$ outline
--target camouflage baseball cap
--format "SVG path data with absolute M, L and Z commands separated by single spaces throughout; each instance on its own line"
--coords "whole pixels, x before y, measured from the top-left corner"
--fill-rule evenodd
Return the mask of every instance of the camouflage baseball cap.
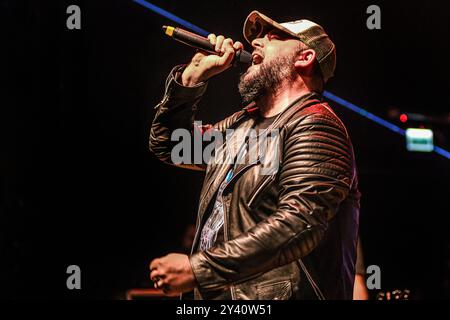
M 267 33 L 275 28 L 286 33 L 291 36 L 298 39 L 316 52 L 316 58 L 320 67 L 324 81 L 325 82 L 334 75 L 334 72 L 336 64 L 336 50 L 334 44 L 321 26 L 311 21 L 305 19 L 281 23 L 275 21 L 263 14 L 257 11 L 252 11 L 248 16 L 244 24 L 243 31 L 244 37 L 250 44 L 256 38 L 262 37 Z

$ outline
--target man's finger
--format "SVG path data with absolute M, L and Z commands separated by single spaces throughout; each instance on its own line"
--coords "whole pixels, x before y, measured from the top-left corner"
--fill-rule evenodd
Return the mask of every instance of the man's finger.
M 222 45 L 221 52 L 224 53 L 228 50 L 233 49 L 234 52 L 233 44 L 233 40 L 229 38 L 228 38 L 224 40 Z
M 225 37 L 221 35 L 216 38 L 215 51 L 217 52 L 221 52 L 222 46 L 223 43 L 225 38 L 223 38 Z
M 158 280 L 164 276 L 156 269 L 154 270 L 150 273 L 150 279 L 153 281 Z
M 222 54 L 221 60 L 222 65 L 228 65 L 228 67 L 231 67 L 231 61 L 233 60 L 235 52 L 234 49 L 227 49 L 223 55 Z
M 233 48 L 236 50 L 243 50 L 244 48 L 243 44 L 241 42 L 237 41 L 233 44 Z
M 215 45 L 216 43 L 216 35 L 214 34 L 210 34 L 208 35 L 208 39 L 209 39 L 211 44 Z
M 150 266 L 150 270 L 156 269 L 159 264 L 160 260 L 161 259 L 156 258 L 158 259 L 153 259 L 155 260 L 151 261 Z

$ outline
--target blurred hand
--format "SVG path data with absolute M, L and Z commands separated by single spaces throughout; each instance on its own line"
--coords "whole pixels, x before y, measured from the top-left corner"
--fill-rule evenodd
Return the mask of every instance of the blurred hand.
M 187 255 L 172 253 L 163 257 L 155 259 L 150 263 L 150 278 L 154 283 L 156 288 L 160 289 L 168 296 L 177 296 L 184 292 L 188 292 L 192 290 L 196 287 L 196 281 Z

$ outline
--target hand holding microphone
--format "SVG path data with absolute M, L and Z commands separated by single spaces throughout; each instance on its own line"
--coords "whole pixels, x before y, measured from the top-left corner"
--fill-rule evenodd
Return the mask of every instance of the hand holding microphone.
M 243 50 L 243 44 L 240 42 L 235 42 L 231 39 L 223 36 L 218 36 L 211 34 L 206 38 L 200 36 L 178 28 L 168 27 L 162 27 L 166 34 L 181 42 L 197 48 L 201 50 L 195 54 L 191 62 L 186 68 L 182 75 L 182 83 L 186 86 L 193 86 L 199 83 L 207 80 L 213 76 L 222 72 L 230 67 L 235 59 L 239 62 L 244 63 L 251 63 L 251 54 Z

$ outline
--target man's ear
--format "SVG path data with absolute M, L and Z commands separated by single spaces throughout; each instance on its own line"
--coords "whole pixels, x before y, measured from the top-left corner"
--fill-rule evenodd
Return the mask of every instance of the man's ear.
M 294 66 L 298 69 L 304 70 L 313 67 L 316 57 L 316 52 L 312 49 L 306 49 L 300 53 L 295 62 Z

